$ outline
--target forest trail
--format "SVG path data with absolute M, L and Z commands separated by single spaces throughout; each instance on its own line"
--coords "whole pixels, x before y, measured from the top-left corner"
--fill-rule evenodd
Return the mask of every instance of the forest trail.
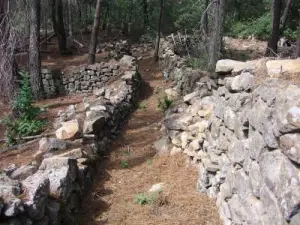
M 181 155 L 177 155 L 170 157 L 161 157 L 155 156 L 155 151 L 152 147 L 153 143 L 161 136 L 160 126 L 163 118 L 163 114 L 157 107 L 159 97 L 163 96 L 165 86 L 167 86 L 159 69 L 157 64 L 153 62 L 152 58 L 149 57 L 139 61 L 139 70 L 144 83 L 141 89 L 140 97 L 138 106 L 124 126 L 120 136 L 113 144 L 105 160 L 101 161 L 98 170 L 95 180 L 94 187 L 83 203 L 83 209 L 77 220 L 78 224 L 83 225 L 216 225 L 220 224 L 218 213 L 215 205 L 215 201 L 200 193 L 196 189 L 197 171 L 193 168 L 187 167 L 184 157 Z M 134 203 L 134 199 L 138 194 L 145 193 L 154 185 L 161 182 L 165 184 L 161 193 L 154 203 L 142 206 L 138 204 Z

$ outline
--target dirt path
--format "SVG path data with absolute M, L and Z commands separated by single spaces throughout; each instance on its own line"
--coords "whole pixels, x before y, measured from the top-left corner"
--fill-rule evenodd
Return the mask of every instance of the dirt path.
M 86 199 L 83 205 L 83 214 L 79 216 L 78 221 L 80 225 L 171 225 L 216 225 L 220 224 L 216 207 L 214 201 L 196 191 L 196 186 L 197 172 L 193 169 L 186 166 L 185 159 L 180 154 L 172 157 L 159 157 L 155 156 L 155 152 L 151 147 L 160 135 L 160 123 L 163 118 L 163 113 L 157 109 L 157 105 L 158 97 L 162 95 L 164 84 L 162 76 L 158 70 L 158 66 L 150 59 L 146 59 L 139 62 L 140 72 L 145 82 L 142 88 L 141 98 L 139 108 L 133 113 L 118 140 L 115 141 L 107 158 L 101 163 L 94 187 L 91 193 Z M 133 202 L 137 194 L 146 193 L 152 185 L 161 182 L 165 183 L 162 193 L 153 204 L 146 205 L 142 206 Z

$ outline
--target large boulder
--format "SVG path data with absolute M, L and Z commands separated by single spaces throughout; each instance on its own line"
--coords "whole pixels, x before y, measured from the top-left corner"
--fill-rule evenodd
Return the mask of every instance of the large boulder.
M 44 152 L 49 152 L 59 150 L 63 150 L 67 148 L 67 142 L 63 140 L 55 138 L 45 138 L 47 137 L 43 138 L 39 141 L 39 151 Z
M 86 134 L 95 134 L 101 130 L 105 124 L 107 115 L 106 114 L 104 111 L 90 111 L 86 114 L 88 115 L 85 120 L 84 122 L 83 129 L 83 133 Z
M 26 179 L 22 182 L 23 188 L 25 188 L 27 195 L 27 197 L 24 203 L 28 211 L 29 217 L 36 220 L 40 220 L 45 214 L 45 209 L 49 195 L 50 191 L 50 181 L 47 175 L 40 171 L 38 171 L 38 172 L 31 176 Z
M 300 74 L 300 59 L 294 59 L 296 60 L 290 59 L 287 59 L 283 60 L 271 60 L 266 63 L 267 70 L 270 77 L 280 77 L 281 75 L 285 75 L 292 74 L 290 75 L 296 74 Z
M 244 62 L 227 59 L 222 59 L 224 60 L 219 60 L 216 65 L 216 69 L 215 72 L 221 74 L 226 74 L 235 73 L 237 74 L 245 70 L 249 70 L 253 69 L 253 63 L 248 62 Z

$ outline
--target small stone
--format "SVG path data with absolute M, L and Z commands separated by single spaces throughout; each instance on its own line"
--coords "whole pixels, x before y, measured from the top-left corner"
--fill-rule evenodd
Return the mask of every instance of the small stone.
M 164 190 L 162 189 L 166 186 L 165 183 L 156 183 L 158 184 L 154 184 L 148 191 L 149 192 L 160 192 Z
M 156 150 L 157 155 L 161 156 L 165 155 L 169 155 L 169 146 L 170 141 L 168 137 L 164 137 L 154 143 L 154 147 Z
M 49 152 L 59 150 L 63 150 L 67 148 L 67 143 L 63 140 L 62 140 L 55 138 L 45 138 L 47 137 L 43 138 L 39 141 L 39 151 L 44 152 Z
M 10 176 L 12 179 L 17 180 L 23 180 L 30 176 L 37 171 L 38 168 L 36 166 L 24 165 L 14 171 Z

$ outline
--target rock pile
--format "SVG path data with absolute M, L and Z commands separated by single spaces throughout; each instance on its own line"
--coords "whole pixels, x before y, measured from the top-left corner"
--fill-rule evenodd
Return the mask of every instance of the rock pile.
M 59 112 L 58 118 L 54 125 L 59 129 L 56 132 L 56 138 L 44 138 L 39 141 L 39 150 L 34 154 L 32 162 L 18 168 L 13 165 L 6 169 L 4 173 L 0 175 L 0 193 L 1 197 L 0 212 L 1 221 L 5 221 L 9 224 L 76 224 L 74 215 L 80 210 L 80 203 L 84 195 L 91 187 L 94 171 L 94 160 L 98 159 L 108 147 L 109 143 L 118 133 L 122 124 L 134 106 L 134 101 L 137 94 L 140 82 L 139 75 L 136 69 L 135 60 L 128 57 L 122 62 L 128 65 L 127 70 L 120 74 L 120 77 L 110 84 L 100 89 L 95 90 L 93 95 L 88 98 L 84 99 L 85 110 L 84 111 L 84 117 L 80 120 L 75 106 L 69 106 L 66 111 Z
M 42 80 L 44 88 L 45 93 L 47 98 L 48 98 L 52 97 L 56 95 L 59 89 L 59 84 L 60 82 L 53 78 L 52 71 L 48 69 L 44 68 L 41 72 L 42 76 Z

